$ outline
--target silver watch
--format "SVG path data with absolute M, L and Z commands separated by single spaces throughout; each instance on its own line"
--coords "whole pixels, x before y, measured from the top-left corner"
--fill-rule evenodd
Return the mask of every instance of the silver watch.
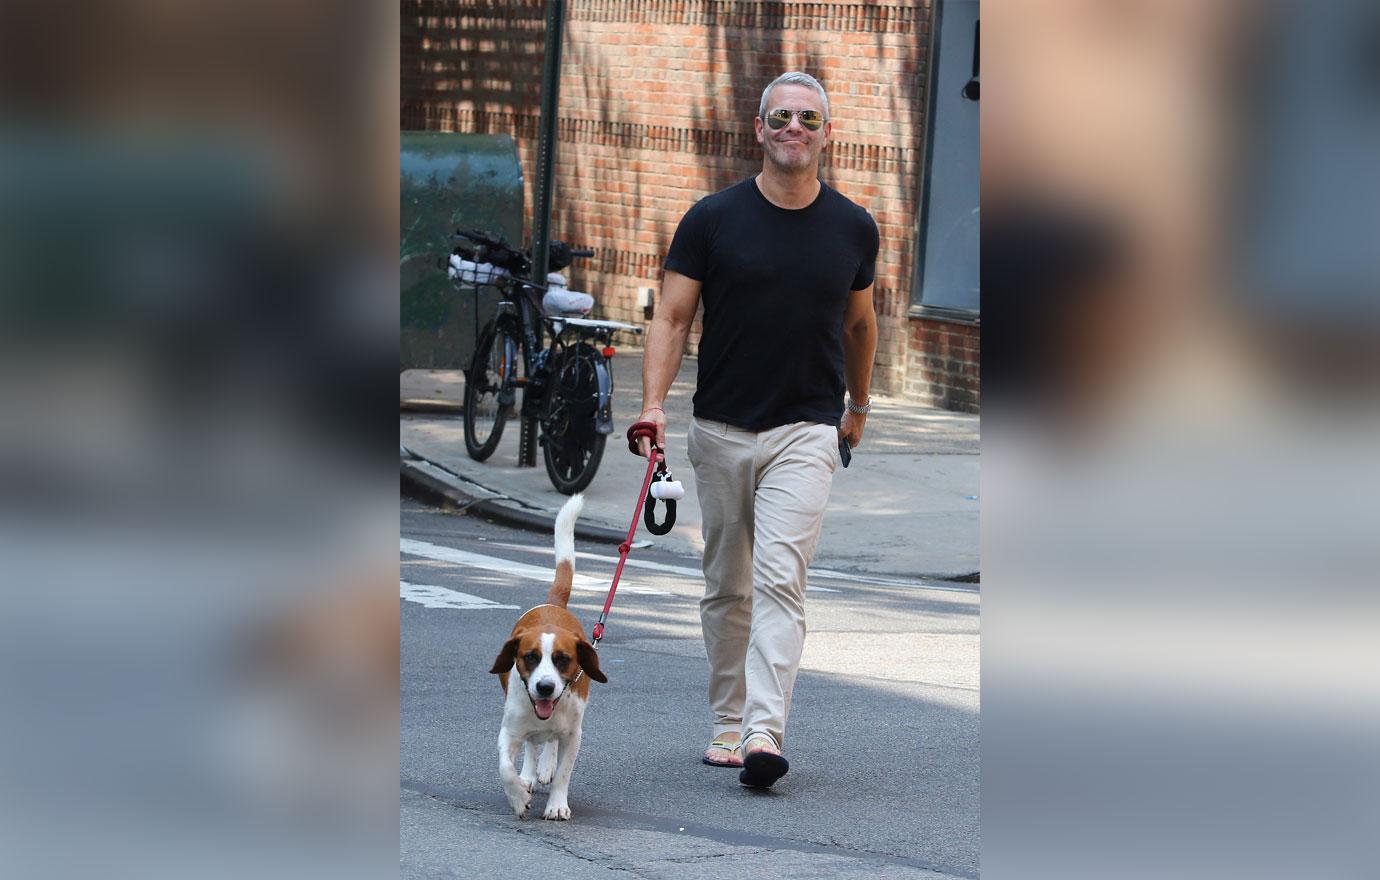
M 871 407 L 870 398 L 868 403 L 862 406 L 858 406 L 850 399 L 846 399 L 845 402 L 846 409 L 850 412 L 858 414 L 869 414 Z

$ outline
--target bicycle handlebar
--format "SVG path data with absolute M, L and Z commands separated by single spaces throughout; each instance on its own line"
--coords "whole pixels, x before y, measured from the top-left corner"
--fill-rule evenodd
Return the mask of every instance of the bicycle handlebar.
M 467 256 L 481 262 L 488 262 L 501 266 L 517 276 L 530 275 L 532 259 L 529 252 L 516 249 L 509 245 L 501 235 L 495 236 L 489 233 L 477 230 L 455 229 L 454 238 L 462 238 L 480 247 L 478 252 Z M 554 272 L 568 266 L 574 257 L 592 257 L 596 252 L 592 249 L 576 249 L 561 241 L 551 240 L 548 265 Z M 454 253 L 464 253 L 466 249 L 458 247 Z

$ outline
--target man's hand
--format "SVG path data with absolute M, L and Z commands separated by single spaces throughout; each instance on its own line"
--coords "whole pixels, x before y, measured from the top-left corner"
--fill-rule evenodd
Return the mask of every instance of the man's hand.
M 847 439 L 851 447 L 856 449 L 860 444 L 867 416 L 863 414 L 854 413 L 845 409 L 838 430 L 839 437 Z
M 644 409 L 639 421 L 652 422 L 656 428 L 655 445 L 664 450 L 666 445 L 666 430 L 667 422 L 664 409 L 659 406 L 651 406 Z M 638 437 L 638 445 L 640 454 L 645 458 L 650 458 L 650 445 L 647 437 Z

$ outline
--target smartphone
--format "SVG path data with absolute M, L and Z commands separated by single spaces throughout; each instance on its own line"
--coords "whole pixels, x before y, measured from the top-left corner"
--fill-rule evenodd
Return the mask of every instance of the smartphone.
M 851 461 L 851 447 L 846 437 L 839 437 L 839 449 L 841 461 L 844 468 L 848 467 Z

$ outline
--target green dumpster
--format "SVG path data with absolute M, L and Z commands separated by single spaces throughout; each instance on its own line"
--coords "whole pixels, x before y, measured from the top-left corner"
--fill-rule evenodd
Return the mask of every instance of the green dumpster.
M 464 369 L 473 348 L 476 331 L 491 316 L 497 301 L 493 291 L 456 286 L 437 265 L 438 258 L 448 255 L 455 243 L 450 237 L 456 228 L 475 228 L 501 234 L 514 245 L 522 242 L 524 183 L 515 143 L 510 136 L 430 132 L 402 132 L 400 148 L 401 233 L 400 238 L 400 369 Z

